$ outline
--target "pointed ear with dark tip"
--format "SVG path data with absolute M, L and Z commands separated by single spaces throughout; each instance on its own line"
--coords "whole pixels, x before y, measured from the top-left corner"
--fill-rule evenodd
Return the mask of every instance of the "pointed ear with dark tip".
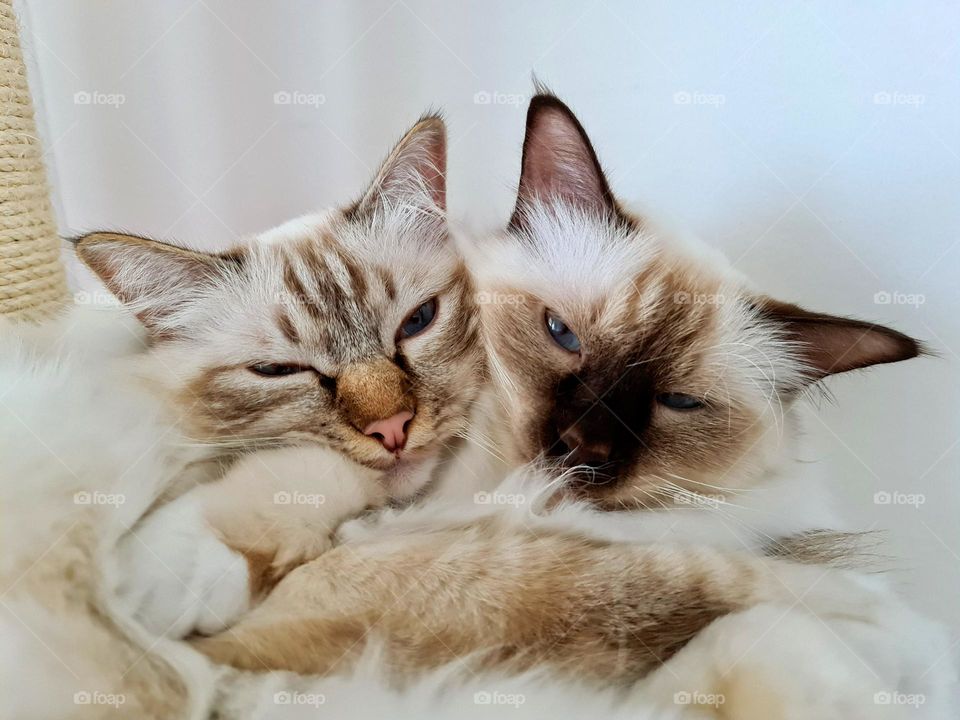
M 524 208 L 537 201 L 551 203 L 559 201 L 577 206 L 604 215 L 618 213 L 618 208 L 596 154 L 584 129 L 573 113 L 562 101 L 550 94 L 539 94 L 532 98 L 528 109 L 516 208 L 510 223 L 511 228 L 522 224 Z
M 811 312 L 798 306 L 764 298 L 757 305 L 763 317 L 780 325 L 787 340 L 796 347 L 806 367 L 807 380 L 813 382 L 830 375 L 880 364 L 901 361 L 916 357 L 924 351 L 920 343 L 909 336 L 884 326 L 853 319 Z
M 115 296 L 133 311 L 148 330 L 160 334 L 168 334 L 172 331 L 171 318 L 196 298 L 197 291 L 212 284 L 241 262 L 241 254 L 220 255 L 198 252 L 135 236 L 104 232 L 90 233 L 74 241 L 77 255 L 104 283 Z
M 439 116 L 429 115 L 420 120 L 403 136 L 383 163 L 371 184 L 362 197 L 350 211 L 354 213 L 366 213 L 383 206 L 411 205 L 429 210 L 439 210 L 442 214 L 446 208 L 446 130 L 444 122 Z

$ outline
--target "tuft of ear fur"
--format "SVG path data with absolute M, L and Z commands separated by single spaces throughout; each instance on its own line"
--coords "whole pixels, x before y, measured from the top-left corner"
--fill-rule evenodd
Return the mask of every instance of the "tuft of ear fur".
M 437 114 L 426 114 L 400 140 L 382 164 L 377 174 L 362 198 L 349 210 L 347 214 L 365 214 L 375 212 L 383 206 L 413 205 L 422 209 L 444 212 L 446 208 L 446 130 L 444 120 Z
M 762 317 L 779 325 L 785 338 L 798 353 L 804 365 L 803 374 L 810 383 L 830 375 L 880 364 L 896 362 L 916 357 L 924 351 L 920 343 L 909 336 L 884 326 L 853 319 L 811 312 L 795 305 L 765 298 L 756 304 Z
M 601 216 L 620 215 L 619 209 L 593 147 L 584 129 L 572 111 L 560 100 L 548 92 L 541 92 L 532 98 L 528 109 L 516 208 L 510 223 L 511 228 L 522 226 L 526 208 L 538 202 L 571 204 Z
M 213 284 L 242 263 L 242 254 L 207 254 L 135 236 L 109 232 L 94 232 L 74 241 L 77 255 L 104 283 L 117 298 L 132 310 L 143 324 L 155 334 L 169 334 L 171 317 L 193 300 L 199 291 Z

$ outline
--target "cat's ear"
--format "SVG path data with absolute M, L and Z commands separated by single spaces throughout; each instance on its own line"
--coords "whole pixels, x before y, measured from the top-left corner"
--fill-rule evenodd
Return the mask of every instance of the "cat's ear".
M 371 184 L 359 201 L 350 209 L 350 213 L 368 213 L 384 206 L 410 205 L 428 210 L 437 210 L 443 213 L 446 208 L 446 130 L 444 122 L 439 115 L 426 115 L 403 136 L 383 163 Z
M 618 208 L 596 154 L 584 129 L 570 109 L 552 94 L 542 93 L 533 97 L 528 109 L 516 208 L 510 222 L 512 228 L 522 224 L 525 208 L 536 202 L 571 204 L 601 215 L 619 214 Z
M 242 255 L 238 253 L 221 255 L 198 252 L 135 236 L 106 232 L 96 232 L 74 240 L 77 255 L 103 282 L 120 301 L 131 309 L 148 329 L 157 334 L 170 334 L 171 328 L 170 319 L 197 297 L 197 292 L 213 284 L 242 262 Z
M 858 320 L 807 311 L 799 306 L 764 298 L 756 304 L 763 318 L 780 326 L 781 334 L 790 344 L 792 353 L 798 353 L 804 366 L 803 373 L 807 382 L 814 382 L 826 376 L 885 363 L 896 362 L 913 358 L 924 352 L 922 345 L 916 340 L 902 333 L 884 326 Z

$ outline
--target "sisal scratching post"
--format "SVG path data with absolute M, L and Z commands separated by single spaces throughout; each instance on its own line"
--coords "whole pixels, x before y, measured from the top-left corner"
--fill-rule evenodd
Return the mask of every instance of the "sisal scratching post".
M 28 320 L 40 320 L 50 315 L 65 303 L 68 297 L 64 269 L 60 257 L 60 243 L 51 208 L 42 157 L 18 34 L 18 27 L 11 0 L 0 0 L 0 314 Z

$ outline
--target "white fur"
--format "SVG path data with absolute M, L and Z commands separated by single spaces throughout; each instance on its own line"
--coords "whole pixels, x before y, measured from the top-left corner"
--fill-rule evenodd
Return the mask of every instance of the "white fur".
M 529 229 L 519 237 L 503 234 L 466 248 L 470 266 L 483 288 L 522 287 L 531 290 L 552 307 L 562 308 L 564 298 L 570 296 L 586 300 L 615 297 L 624 280 L 637 274 L 662 251 L 655 236 L 638 235 L 625 228 L 613 229 L 599 216 L 563 204 L 550 208 L 540 203 L 528 207 L 527 220 Z
M 151 506 L 172 473 L 183 473 L 185 464 L 199 458 L 195 452 L 180 450 L 165 415 L 123 380 L 128 359 L 143 349 L 143 337 L 136 324 L 115 310 L 97 311 L 86 307 L 42 327 L 0 325 L 0 497 L 2 544 L 0 556 L 0 636 L 4 637 L 0 663 L 0 716 L 13 718 L 96 717 L 115 711 L 112 705 L 77 705 L 75 693 L 117 694 L 125 682 L 136 688 L 146 674 L 157 690 L 145 686 L 142 697 L 127 697 L 124 709 L 135 716 L 163 690 L 163 675 L 150 658 L 134 663 L 148 646 L 171 662 L 200 707 L 209 703 L 210 677 L 206 664 L 180 647 L 160 642 L 125 618 L 108 593 L 115 574 L 109 551 L 120 536 Z M 115 632 L 104 630 L 95 615 L 111 617 L 119 625 Z
M 225 629 L 250 608 L 249 576 L 247 562 L 242 555 L 226 546 L 215 534 L 205 518 L 201 497 L 194 493 L 187 494 L 152 513 L 141 526 L 124 538 L 117 549 L 121 583 L 117 589 L 122 608 L 131 616 L 136 617 L 150 632 L 180 639 L 195 631 L 209 634 Z
M 275 697 L 277 691 L 323 695 L 321 710 L 337 717 L 339 706 L 357 716 L 476 717 L 514 716 L 571 718 L 599 714 L 637 718 L 720 717 L 731 702 L 745 709 L 735 717 L 887 717 L 898 717 L 904 706 L 874 705 L 875 693 L 922 694 L 925 702 L 911 717 L 943 717 L 953 671 L 942 632 L 905 611 L 882 587 L 864 587 L 878 599 L 872 620 L 814 617 L 800 602 L 794 607 L 760 608 L 719 621 L 628 695 L 559 684 L 541 676 L 476 678 L 465 685 L 450 685 L 450 670 L 439 671 L 403 693 L 392 690 L 371 670 L 350 677 L 306 680 L 279 673 L 253 677 L 227 672 L 218 685 L 228 695 L 212 700 L 214 681 L 206 663 L 176 644 L 153 638 L 127 621 L 126 609 L 105 598 L 95 600 L 127 630 L 113 642 L 138 644 L 149 658 L 172 661 L 188 687 L 187 712 L 203 717 L 213 701 L 229 718 L 298 718 L 317 711 L 293 695 Z M 0 369 L 7 409 L 0 441 L 0 491 L 6 513 L 2 629 L 8 640 L 0 667 L 4 686 L 29 689 L 29 696 L 4 694 L 5 717 L 96 717 L 97 707 L 75 705 L 72 693 L 118 686 L 116 678 L 130 670 L 99 645 L 94 652 L 84 642 L 90 620 L 74 608 L 49 607 L 37 587 L 55 592 L 83 579 L 69 576 L 33 578 L 31 574 L 56 555 L 57 542 L 73 516 L 75 491 L 122 492 L 124 504 L 82 506 L 80 512 L 93 515 L 102 579 L 90 579 L 110 586 L 113 573 L 108 550 L 161 493 L 165 477 L 199 455 L 168 432 L 169 420 L 138 393 L 116 391 L 122 377 L 103 368 L 124 368 L 124 360 L 141 349 L 139 335 L 123 323 L 104 327 L 99 318 L 72 316 L 66 321 L 85 324 L 68 353 L 55 338 L 68 330 L 62 325 L 15 342 L 7 332 Z M 649 515 L 641 512 L 617 527 L 587 508 L 570 504 L 553 517 L 543 509 L 549 493 L 540 479 L 516 475 L 500 491 L 530 499 L 517 505 L 458 501 L 385 516 L 378 531 L 397 533 L 492 512 L 514 513 L 523 524 L 560 522 L 590 535 L 642 538 Z M 677 693 L 724 695 L 724 705 L 696 708 L 676 703 Z M 181 516 L 182 539 L 204 542 L 195 510 Z M 677 514 L 676 521 L 690 524 L 669 539 L 676 541 L 710 514 L 696 508 L 688 521 Z M 478 692 L 519 705 L 486 705 Z M 770 703 L 786 702 L 787 713 L 769 712 Z M 344 534 L 374 531 L 353 523 Z M 199 580 L 194 589 L 200 595 L 210 587 Z M 134 668 L 151 667 L 146 659 Z M 138 716 L 151 717 L 148 706 Z
M 252 453 L 237 461 L 221 479 L 194 488 L 144 517 L 118 544 L 119 585 L 116 590 L 124 609 L 152 632 L 178 639 L 196 632 L 212 634 L 230 626 L 254 605 L 248 561 L 242 552 L 246 550 L 271 559 L 273 566 L 290 568 L 315 558 L 332 546 L 333 533 L 341 522 L 385 501 L 386 491 L 376 472 L 353 464 L 340 454 L 322 447 L 288 447 Z
M 557 683 L 542 673 L 505 677 L 494 674 L 471 675 L 465 681 L 462 663 L 454 663 L 400 690 L 390 688 L 381 673 L 382 664 L 378 648 L 375 644 L 366 652 L 358 667 L 349 677 L 305 678 L 288 673 L 273 673 L 257 677 L 228 671 L 220 684 L 224 696 L 218 706 L 224 720 L 249 720 L 255 718 L 290 720 L 349 717 L 358 719 L 405 718 L 428 720 L 482 720 L 490 718 L 577 720 L 588 717 L 601 717 L 616 720 L 698 720 L 711 717 L 681 706 L 648 702 L 640 692 L 600 691 L 574 682 Z

